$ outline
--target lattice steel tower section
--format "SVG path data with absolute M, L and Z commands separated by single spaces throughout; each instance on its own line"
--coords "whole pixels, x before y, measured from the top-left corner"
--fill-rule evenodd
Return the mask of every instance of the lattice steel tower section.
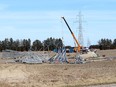
M 82 15 L 80 10 L 78 17 L 79 15 L 79 31 L 78 36 L 78 40 L 81 46 L 85 46 L 84 45 L 83 33 L 82 22 Z

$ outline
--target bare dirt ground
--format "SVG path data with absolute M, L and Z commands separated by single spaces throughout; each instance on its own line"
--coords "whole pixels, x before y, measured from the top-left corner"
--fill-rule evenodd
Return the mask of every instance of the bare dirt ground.
M 85 85 L 98 84 L 111 83 L 115 83 L 116 81 L 116 61 L 103 61 L 99 62 L 94 62 L 85 64 L 81 64 L 77 65 L 76 64 L 72 65 L 66 64 L 46 64 L 30 64 L 0 64 L 0 82 L 6 84 L 10 87 L 63 87 L 68 86 L 70 87 L 70 85 L 76 87 L 74 86 Z M 3 87 L 8 87 L 8 86 L 0 86 Z
M 83 64 L 14 64 L 0 64 L 0 87 L 84 87 L 82 86 L 86 87 L 88 86 L 91 87 L 116 87 L 115 82 L 116 84 L 116 60 L 110 60 L 108 61 L 95 61 Z M 102 53 L 99 55 L 105 55 L 109 57 L 115 56 L 116 55 L 116 51 L 113 50 L 113 51 L 104 52 L 106 51 L 100 52 L 102 51 L 96 51 Z M 104 85 L 94 86 L 89 86 L 89 85 L 93 85 L 95 84 L 111 84 L 113 85 Z M 71 54 L 68 56 L 72 56 Z M 113 82 L 114 84 L 112 84 Z
M 87 86 L 90 87 L 116 87 L 116 84 L 110 84 L 108 85 L 103 85 L 91 86 Z
M 104 56 L 106 57 L 116 57 L 116 50 L 97 50 L 97 54 L 100 56 L 106 55 Z

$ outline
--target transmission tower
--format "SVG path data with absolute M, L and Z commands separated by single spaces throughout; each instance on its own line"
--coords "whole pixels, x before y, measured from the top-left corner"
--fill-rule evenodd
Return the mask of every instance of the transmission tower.
M 87 43 L 87 47 L 89 47 L 91 44 L 90 40 L 88 39 Z
M 85 45 L 84 44 L 83 34 L 82 21 L 82 15 L 80 10 L 79 15 L 77 15 L 79 18 L 79 31 L 78 36 L 78 40 L 81 46 Z

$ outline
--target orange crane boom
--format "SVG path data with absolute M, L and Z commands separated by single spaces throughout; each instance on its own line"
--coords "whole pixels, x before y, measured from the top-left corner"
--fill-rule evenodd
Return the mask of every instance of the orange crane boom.
M 64 17 L 60 17 L 63 19 L 67 26 L 69 30 L 75 41 L 78 46 L 76 50 L 77 52 L 77 49 L 79 53 L 81 49 L 82 48 L 79 43 L 71 29 L 66 20 Z

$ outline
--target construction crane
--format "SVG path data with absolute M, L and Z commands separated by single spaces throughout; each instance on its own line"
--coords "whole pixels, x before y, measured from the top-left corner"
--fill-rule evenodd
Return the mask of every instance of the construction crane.
M 71 29 L 66 20 L 64 17 L 60 17 L 63 19 L 67 26 L 70 32 L 73 37 L 73 38 L 78 46 L 79 47 L 77 47 L 74 49 L 77 53 L 77 51 L 80 52 L 82 48 L 82 47 L 79 43 Z

